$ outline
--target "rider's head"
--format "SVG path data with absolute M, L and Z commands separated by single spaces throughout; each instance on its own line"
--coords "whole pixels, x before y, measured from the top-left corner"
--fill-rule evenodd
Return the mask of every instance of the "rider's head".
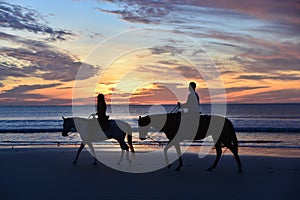
M 102 102 L 104 101 L 104 95 L 102 94 L 98 94 L 97 99 L 99 103 L 99 101 Z
M 196 87 L 196 83 L 194 82 L 190 82 L 189 84 L 189 88 L 193 89 L 195 92 Z

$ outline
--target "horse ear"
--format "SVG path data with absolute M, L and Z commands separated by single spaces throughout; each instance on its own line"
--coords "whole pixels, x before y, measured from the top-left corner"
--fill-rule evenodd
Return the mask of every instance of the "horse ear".
M 139 116 L 139 120 L 141 120 L 141 116 Z
M 62 119 L 65 120 L 64 116 L 62 116 Z

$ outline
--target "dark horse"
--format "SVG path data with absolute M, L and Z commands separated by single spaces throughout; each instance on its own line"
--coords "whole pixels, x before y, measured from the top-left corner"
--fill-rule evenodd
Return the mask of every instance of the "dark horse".
M 161 114 L 154 115 L 150 115 L 143 117 L 139 117 L 138 123 L 139 127 L 139 136 L 141 140 L 145 139 L 150 127 L 154 128 L 159 129 L 160 132 L 164 132 L 169 140 L 168 145 L 165 146 L 164 151 L 165 159 L 169 169 L 171 165 L 168 160 L 167 151 L 171 146 L 175 147 L 177 154 L 179 158 L 179 165 L 176 169 L 178 172 L 183 165 L 183 163 L 181 155 L 181 151 L 179 142 L 186 140 L 200 140 L 211 135 L 214 141 L 216 150 L 217 156 L 212 166 L 206 170 L 210 171 L 216 167 L 221 156 L 222 152 L 222 144 L 226 146 L 233 154 L 237 162 L 238 166 L 238 171 L 242 173 L 242 168 L 240 159 L 238 155 L 238 143 L 234 127 L 230 120 L 226 118 L 221 116 L 209 115 L 200 115 L 198 128 L 196 127 L 194 136 L 189 135 L 189 127 L 187 127 L 180 129 L 181 112 L 176 113 Z
M 97 119 L 96 118 L 88 119 L 75 117 L 73 118 L 63 118 L 63 127 L 62 136 L 68 136 L 68 132 L 79 132 L 82 142 L 79 148 L 75 159 L 73 164 L 76 164 L 80 153 L 86 144 L 90 147 L 91 152 L 94 158 L 94 165 L 96 165 L 97 161 L 94 148 L 92 144 L 93 142 L 97 142 L 102 141 L 113 138 L 117 140 L 121 147 L 122 151 L 120 159 L 118 163 L 122 161 L 124 154 L 124 149 L 126 152 L 126 157 L 129 163 L 131 162 L 128 156 L 128 149 L 130 148 L 131 152 L 135 152 L 132 143 L 132 131 L 131 127 L 128 123 L 118 120 L 109 120 L 109 127 L 104 133 L 102 130 Z M 124 141 L 126 134 L 127 136 L 128 146 Z

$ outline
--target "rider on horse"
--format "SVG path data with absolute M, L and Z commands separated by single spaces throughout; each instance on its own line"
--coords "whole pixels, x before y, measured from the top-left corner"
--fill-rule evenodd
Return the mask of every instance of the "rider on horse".
M 109 116 L 106 115 L 106 111 L 107 107 L 104 96 L 103 94 L 98 94 L 97 99 L 97 114 L 99 123 L 103 131 L 107 130 L 108 128 L 108 124 L 109 126 L 108 120 Z
M 180 104 L 182 103 L 178 102 L 178 106 L 182 108 L 187 108 L 188 110 L 188 112 L 194 112 L 199 113 L 199 96 L 195 90 L 196 88 L 196 83 L 194 82 L 190 82 L 189 84 L 189 88 L 190 94 L 188 96 L 187 100 L 185 104 Z
M 188 130 L 185 134 L 186 137 L 188 134 L 188 139 L 193 140 L 196 133 L 197 132 L 200 118 L 199 109 L 199 96 L 195 90 L 196 88 L 196 83 L 194 82 L 190 82 L 189 85 L 189 89 L 190 93 L 188 96 L 186 103 L 182 104 L 179 101 L 178 104 L 179 108 L 182 108 L 181 116 L 180 121 L 181 126 L 184 131 Z M 184 112 L 183 108 L 187 108 L 187 112 Z

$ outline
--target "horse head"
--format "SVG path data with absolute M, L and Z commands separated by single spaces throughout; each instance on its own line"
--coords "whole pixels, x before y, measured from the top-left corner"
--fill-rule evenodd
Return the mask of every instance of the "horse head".
M 74 120 L 73 118 L 66 118 L 62 117 L 63 119 L 63 126 L 62 135 L 63 137 L 68 136 L 68 133 L 71 132 L 73 131 L 71 130 L 75 130 L 76 132 L 76 129 L 75 125 Z
M 147 116 L 143 117 L 139 116 L 138 124 L 139 128 L 138 127 L 139 131 L 139 137 L 141 140 L 145 140 L 150 127 L 150 124 L 151 120 L 149 116 Z

